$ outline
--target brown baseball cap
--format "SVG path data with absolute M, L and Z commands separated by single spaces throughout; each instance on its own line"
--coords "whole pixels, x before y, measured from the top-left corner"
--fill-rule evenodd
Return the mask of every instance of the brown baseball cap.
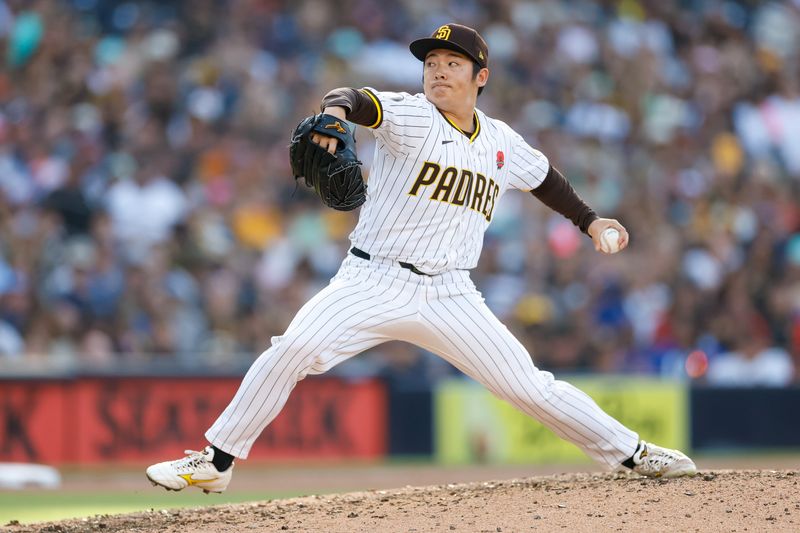
M 485 41 L 475 29 L 455 23 L 450 23 L 439 27 L 429 38 L 421 38 L 410 43 L 409 47 L 411 52 L 415 57 L 424 62 L 427 55 L 431 50 L 442 48 L 453 50 L 469 57 L 482 68 L 488 67 L 488 47 Z

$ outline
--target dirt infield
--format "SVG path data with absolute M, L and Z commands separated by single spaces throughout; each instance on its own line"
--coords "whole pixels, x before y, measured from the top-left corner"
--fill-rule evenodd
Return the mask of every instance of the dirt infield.
M 302 532 L 462 532 L 580 531 L 634 531 L 639 532 L 686 531 L 800 531 L 800 471 L 735 470 L 706 470 L 691 478 L 672 480 L 646 479 L 627 474 L 569 474 L 477 483 L 454 484 L 307 497 L 237 505 L 210 506 L 205 508 L 147 512 L 32 525 L 7 524 L 3 530 L 15 533 L 66 533 L 90 531 L 150 533 L 161 532 L 266 532 L 279 531 Z

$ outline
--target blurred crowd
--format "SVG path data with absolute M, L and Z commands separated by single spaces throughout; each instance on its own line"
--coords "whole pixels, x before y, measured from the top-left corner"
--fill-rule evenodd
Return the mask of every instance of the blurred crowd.
M 527 194 L 511 192 L 500 203 L 486 237 L 482 261 L 472 275 L 490 306 L 530 350 L 538 367 L 555 371 L 655 374 L 723 385 L 785 385 L 798 380 L 800 337 L 800 0 L 772 1 L 736 0 L 608 0 L 602 1 L 446 0 L 190 0 L 169 2 L 106 0 L 0 0 L 0 47 L 6 67 L 0 72 L 0 359 L 93 365 L 144 357 L 215 366 L 243 354 L 252 361 L 282 331 L 302 304 L 328 282 L 345 254 L 356 214 L 330 211 L 290 175 L 287 153 L 289 131 L 334 87 L 349 86 L 419 92 L 422 65 L 408 53 L 407 43 L 452 20 L 477 27 L 489 43 L 491 77 L 477 105 L 490 115 L 506 121 L 559 167 L 598 214 L 619 219 L 631 232 L 631 244 L 624 253 L 609 257 L 594 252 L 589 239 Z M 451 372 L 448 366 L 407 345 L 390 344 L 344 368 L 346 373 L 393 371 L 419 381 Z M 359 154 L 368 172 L 373 147 L 370 133 L 359 130 Z

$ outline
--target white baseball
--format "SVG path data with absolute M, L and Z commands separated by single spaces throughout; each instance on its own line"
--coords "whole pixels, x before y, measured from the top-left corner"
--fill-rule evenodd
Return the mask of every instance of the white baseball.
M 602 232 L 600 236 L 600 243 L 602 251 L 611 254 L 617 253 L 620 249 L 619 242 L 620 233 L 617 229 L 609 227 Z

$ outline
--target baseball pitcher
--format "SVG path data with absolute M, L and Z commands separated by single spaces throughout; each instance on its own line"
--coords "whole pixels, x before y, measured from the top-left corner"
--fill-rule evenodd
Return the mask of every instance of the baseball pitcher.
M 629 233 L 618 221 L 599 217 L 576 193 L 562 174 L 549 161 L 506 124 L 476 109 L 477 99 L 489 80 L 489 49 L 475 29 L 452 23 L 439 27 L 431 36 L 410 43 L 411 53 L 423 63 L 423 93 L 416 94 L 385 92 L 371 88 L 331 90 L 322 100 L 322 114 L 307 118 L 298 127 L 291 140 L 290 157 L 295 177 L 303 177 L 329 207 L 346 210 L 361 207 L 358 223 L 350 237 L 352 248 L 331 283 L 302 307 L 283 335 L 272 338 L 271 346 L 252 364 L 232 401 L 205 434 L 209 445 L 182 458 L 149 466 L 145 474 L 153 483 L 175 491 L 193 485 L 207 492 L 223 492 L 230 482 L 235 458 L 245 459 L 258 436 L 279 413 L 297 382 L 310 374 L 320 374 L 363 351 L 392 339 L 410 342 L 440 356 L 530 417 L 534 418 L 608 469 L 626 467 L 647 477 L 694 475 L 697 467 L 685 454 L 642 441 L 636 433 L 607 414 L 584 392 L 536 367 L 528 351 L 488 309 L 468 272 L 478 264 L 484 233 L 508 190 L 525 191 L 569 219 L 590 237 L 598 251 L 625 249 Z M 369 184 L 362 181 L 350 122 L 369 127 L 377 140 Z M 618 240 L 610 249 L 599 236 L 610 228 Z

